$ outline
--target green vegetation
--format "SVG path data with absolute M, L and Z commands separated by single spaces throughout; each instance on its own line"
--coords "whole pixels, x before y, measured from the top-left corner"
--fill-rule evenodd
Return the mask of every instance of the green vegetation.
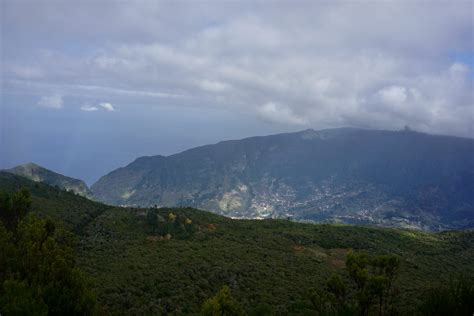
M 41 183 L 30 181 L 23 177 L 4 172 L 0 172 L 0 191 L 11 194 L 22 188 L 27 188 L 31 193 L 31 201 L 32 199 L 31 211 L 41 217 L 50 217 L 63 222 L 66 228 L 76 233 L 81 234 L 83 228 L 89 224 L 99 215 L 112 208 L 100 203 L 92 201 L 70 191 L 67 191 Z
M 423 302 L 420 307 L 420 314 L 430 316 L 441 315 L 462 315 L 469 316 L 473 315 L 474 307 L 474 284 L 470 278 L 461 277 L 449 283 L 449 286 L 434 288 L 428 291 L 426 299 Z
M 398 257 L 387 255 L 381 256 L 371 259 L 364 253 L 357 254 L 349 251 L 346 260 L 346 269 L 350 277 L 355 284 L 356 288 L 355 298 L 356 296 L 357 309 L 361 315 L 367 315 L 371 307 L 374 303 L 378 305 L 378 314 L 381 315 L 387 314 L 392 307 L 391 300 L 393 296 L 392 285 L 398 272 L 400 264 Z M 338 279 L 336 278 L 328 282 L 328 287 L 334 294 L 339 295 L 340 300 L 344 299 L 341 294 L 345 292 Z
M 334 313 L 360 313 L 367 296 L 371 299 L 366 309 L 370 315 L 382 312 L 385 316 L 395 312 L 401 315 L 418 314 L 429 309 L 419 310 L 434 288 L 443 288 L 462 273 L 464 282 L 472 286 L 474 275 L 474 231 L 443 232 L 435 234 L 406 230 L 361 227 L 344 225 L 322 225 L 304 224 L 283 220 L 234 220 L 191 208 L 171 208 L 147 209 L 114 207 L 92 202 L 82 197 L 0 172 L 0 191 L 15 192 L 22 187 L 27 187 L 32 193 L 32 212 L 41 218 L 51 218 L 64 221 L 66 226 L 77 234 L 76 257 L 77 266 L 90 277 L 101 313 L 115 315 L 161 315 L 197 314 L 209 311 L 217 315 L 228 306 L 235 306 L 236 310 L 251 315 L 314 315 L 322 305 L 339 307 Z M 472 291 L 464 290 L 452 295 L 450 299 L 460 306 L 459 297 L 471 298 Z M 39 220 L 45 232 L 47 220 Z
M 203 305 L 201 311 L 201 316 L 217 316 L 221 315 L 232 316 L 236 316 L 243 315 L 244 311 L 234 299 L 231 294 L 230 290 L 228 286 L 224 286 L 215 296 L 207 300 Z
M 314 308 L 318 315 L 370 315 L 368 313 L 382 315 L 392 315 L 397 313 L 393 304 L 394 291 L 392 286 L 399 270 L 400 262 L 398 257 L 390 255 L 385 255 L 369 258 L 366 253 L 355 253 L 351 250 L 347 255 L 345 263 L 346 266 L 347 278 L 350 282 L 345 283 L 340 274 L 333 273 L 327 281 L 325 290 L 316 289 L 311 292 L 310 300 Z M 354 293 L 349 293 L 352 287 Z
M 23 189 L 11 196 L 4 194 L 0 194 L 0 314 L 11 315 L 91 315 L 95 307 L 95 297 L 91 291 L 87 280 L 81 270 L 76 266 L 73 248 L 73 236 L 50 220 L 38 219 L 29 213 L 31 202 L 28 190 Z
M 168 214 L 162 214 L 161 216 L 157 209 L 152 208 L 147 211 L 147 223 L 150 228 L 150 233 L 169 240 L 172 236 L 182 238 L 188 238 L 192 236 L 196 231 L 196 226 L 193 224 L 191 219 L 181 214 L 174 214 L 172 211 Z

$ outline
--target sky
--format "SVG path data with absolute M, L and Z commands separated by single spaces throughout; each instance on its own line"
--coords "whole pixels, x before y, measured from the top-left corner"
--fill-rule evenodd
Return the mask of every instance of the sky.
M 144 155 L 168 155 L 196 146 L 225 140 L 292 131 L 341 127 L 345 126 L 376 129 L 398 130 L 407 125 L 417 131 L 474 138 L 474 21 L 474 1 L 395 1 L 144 1 L 0 0 L 0 71 L 0 169 L 32 161 L 55 171 L 93 183 L 101 176 Z

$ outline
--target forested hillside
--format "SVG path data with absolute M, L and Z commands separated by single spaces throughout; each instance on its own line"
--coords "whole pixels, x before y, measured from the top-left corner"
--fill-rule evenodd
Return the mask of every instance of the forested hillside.
M 149 209 L 112 207 L 89 201 L 82 197 L 10 174 L 0 173 L 0 191 L 15 192 L 22 186 L 32 191 L 32 211 L 41 217 L 48 216 L 65 222 L 79 237 L 76 256 L 76 263 L 91 279 L 101 313 L 117 315 L 170 314 L 196 314 L 202 311 L 203 303 L 227 286 L 233 298 L 246 314 L 314 314 L 316 310 L 315 294 L 326 289 L 331 275 L 336 274 L 347 286 L 347 300 L 355 300 L 357 291 L 346 265 L 350 248 L 356 253 L 366 253 L 369 259 L 384 255 L 394 256 L 400 260 L 399 269 L 393 282 L 393 308 L 400 314 L 416 313 L 428 296 L 430 288 L 447 286 L 460 275 L 471 283 L 474 277 L 474 231 L 430 233 L 408 230 L 320 224 L 305 224 L 284 220 L 234 220 L 207 212 L 189 208 L 171 208 Z M 369 313 L 377 315 L 377 306 L 374 302 Z

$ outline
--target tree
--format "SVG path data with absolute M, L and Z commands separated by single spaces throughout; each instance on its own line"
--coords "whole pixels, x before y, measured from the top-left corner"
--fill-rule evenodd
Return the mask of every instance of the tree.
M 393 312 L 392 297 L 393 299 L 393 283 L 398 273 L 400 262 L 399 258 L 393 255 L 384 255 L 371 258 L 365 253 L 357 253 L 350 250 L 346 258 L 346 268 L 348 280 L 352 281 L 353 284 L 346 284 L 341 276 L 335 273 L 330 276 L 327 281 L 325 290 L 313 290 L 310 296 L 310 300 L 318 315 L 352 315 L 357 314 L 365 316 L 376 307 L 378 315 L 385 315 Z M 354 293 L 348 293 L 350 288 L 354 289 Z
M 356 297 L 360 314 L 364 316 L 368 314 L 369 308 L 372 302 L 373 298 L 371 294 L 367 285 L 369 278 L 369 274 L 368 267 L 369 262 L 367 254 L 363 253 L 355 253 L 351 251 L 347 254 L 346 263 L 346 269 L 350 277 L 354 282 L 356 286 Z
M 95 296 L 89 288 L 89 283 L 83 272 L 75 264 L 74 255 L 74 236 L 52 220 L 36 218 L 33 214 L 27 214 L 31 206 L 29 191 L 21 190 L 10 197 L 2 194 L 0 209 L 0 246 L 2 250 L 0 254 L 0 263 L 2 268 L 0 274 L 0 314 L 69 315 L 85 315 L 92 314 L 95 309 Z
M 30 192 L 25 188 L 23 188 L 11 196 L 5 193 L 0 193 L 0 219 L 3 223 L 7 229 L 12 230 L 16 227 L 19 221 L 30 211 L 31 207 L 31 197 Z
M 327 282 L 327 286 L 328 292 L 332 294 L 334 296 L 334 300 L 336 301 L 338 305 L 342 306 L 346 300 L 346 287 L 342 279 L 338 274 L 334 273 L 333 273 Z
M 147 212 L 147 222 L 151 229 L 152 233 L 156 233 L 158 228 L 158 213 L 156 209 L 152 208 L 149 208 Z
M 319 289 L 314 289 L 309 292 L 309 299 L 313 308 L 316 311 L 316 315 L 337 315 L 338 306 L 336 305 L 335 301 L 329 292 L 325 290 Z
M 347 287 L 341 276 L 333 272 L 327 281 L 325 290 L 313 290 L 311 293 L 310 300 L 318 315 L 323 315 L 327 316 L 332 315 L 355 315 L 355 310 L 353 304 L 350 304 L 347 298 Z
M 243 315 L 243 311 L 241 307 L 234 299 L 228 286 L 224 286 L 215 296 L 207 300 L 203 305 L 201 309 L 201 315 L 206 316 L 218 316 L 222 315 L 231 316 Z
M 372 260 L 372 265 L 374 269 L 374 275 L 372 283 L 372 288 L 375 292 L 378 297 L 379 303 L 379 315 L 383 315 L 387 313 L 392 304 L 390 300 L 391 300 L 393 296 L 392 289 L 393 282 L 398 274 L 399 269 L 400 265 L 400 259 L 393 255 L 384 255 L 376 257 Z
M 273 307 L 270 305 L 263 303 L 261 303 L 256 306 L 256 307 L 249 310 L 248 313 L 249 316 L 271 316 L 276 315 L 276 312 L 275 312 Z
M 474 314 L 474 279 L 464 276 L 460 276 L 449 284 L 449 286 L 438 287 L 430 289 L 425 296 L 427 296 L 419 307 L 419 314 L 428 316 L 461 315 L 470 316 Z
M 392 284 L 398 273 L 400 264 L 400 259 L 393 255 L 388 255 L 378 256 L 374 258 L 369 258 L 367 254 L 363 253 L 355 253 L 351 250 L 346 257 L 346 269 L 350 277 L 356 286 L 356 295 L 357 303 L 360 315 L 368 315 L 369 310 L 374 303 L 377 302 L 379 315 L 384 315 L 392 308 L 391 299 L 393 295 L 392 288 Z

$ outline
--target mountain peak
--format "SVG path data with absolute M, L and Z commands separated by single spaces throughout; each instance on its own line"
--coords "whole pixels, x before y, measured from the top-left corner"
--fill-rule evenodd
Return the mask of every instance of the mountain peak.
M 343 136 L 357 131 L 363 130 L 364 129 L 349 127 L 343 127 L 339 128 L 334 128 L 318 130 L 315 130 L 311 128 L 298 132 L 304 140 L 319 139 L 324 140 L 330 138 L 339 136 Z
M 92 197 L 92 193 L 84 182 L 81 180 L 68 177 L 50 170 L 32 162 L 28 162 L 9 169 L 4 170 L 4 171 L 27 178 L 33 181 L 45 183 L 52 186 L 57 186 L 63 189 L 77 193 L 86 197 Z
M 39 169 L 47 169 L 37 164 L 32 162 L 28 162 L 28 163 L 21 164 L 13 168 L 13 169 L 16 168 L 22 168 Z

